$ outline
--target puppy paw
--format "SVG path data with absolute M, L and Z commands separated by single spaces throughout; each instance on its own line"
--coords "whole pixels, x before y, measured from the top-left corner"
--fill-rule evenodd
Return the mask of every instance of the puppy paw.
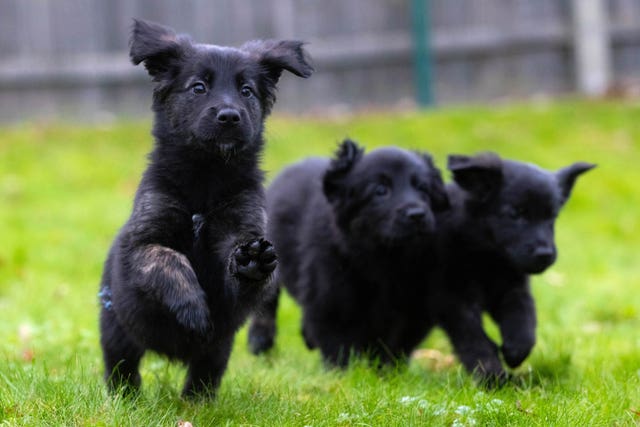
M 301 334 L 305 343 L 306 347 L 310 350 L 314 350 L 317 346 L 316 344 L 309 333 L 306 326 L 304 325 L 303 325 L 301 330 Z
M 497 354 L 497 348 L 495 348 L 496 353 L 492 353 L 483 357 L 478 357 L 472 362 L 467 358 L 465 365 L 481 386 L 489 389 L 502 386 L 507 382 L 508 375 L 503 368 L 502 363 Z
M 175 311 L 178 323 L 188 330 L 202 337 L 209 335 L 211 329 L 210 314 L 206 301 L 203 296 L 202 298 L 195 298 L 191 301 L 185 302 L 178 307 Z
M 494 372 L 490 373 L 484 372 L 482 373 L 476 372 L 476 378 L 479 386 L 484 388 L 488 390 L 499 388 L 505 386 L 509 381 L 509 374 L 502 370 L 499 372 Z
M 271 349 L 274 344 L 274 339 L 276 331 L 274 322 L 267 322 L 256 319 L 254 319 L 249 329 L 248 336 L 248 343 L 250 352 L 256 355 L 264 353 Z
M 505 362 L 510 368 L 516 368 L 528 357 L 533 346 L 525 343 L 510 344 L 506 343 L 501 347 L 501 351 Z
M 264 281 L 269 277 L 276 267 L 277 261 L 275 250 L 272 244 L 266 240 L 261 238 L 252 240 L 237 247 L 232 255 L 231 274 L 240 279 L 251 282 L 260 282 Z

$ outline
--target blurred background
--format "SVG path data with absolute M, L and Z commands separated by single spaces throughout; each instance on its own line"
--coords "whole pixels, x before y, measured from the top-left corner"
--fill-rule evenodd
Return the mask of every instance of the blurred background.
M 149 115 L 150 82 L 142 67 L 133 67 L 128 59 L 128 39 L 132 16 L 155 21 L 192 35 L 196 41 L 236 46 L 255 38 L 294 38 L 306 40 L 318 72 L 307 82 L 287 76 L 275 108 L 282 112 L 333 113 L 355 110 L 506 101 L 517 99 L 571 94 L 631 96 L 640 91 L 640 0 L 213 0 L 1 0 L 0 5 L 0 122 L 65 118 L 99 121 L 112 118 Z
M 0 385 L 0 425 L 178 425 L 187 419 L 198 425 L 572 425 L 640 425 L 640 65 L 640 0 L 0 0 Z M 579 182 L 557 222 L 558 262 L 547 272 L 532 279 L 539 321 L 537 346 L 522 368 L 514 373 L 514 385 L 485 394 L 462 371 L 443 332 L 435 330 L 420 347 L 432 355 L 415 358 L 410 369 L 386 374 L 357 367 L 343 375 L 325 372 L 317 352 L 308 352 L 300 334 L 301 313 L 290 296 L 282 297 L 278 317 L 278 343 L 273 356 L 255 359 L 246 349 L 246 329 L 241 330 L 216 404 L 187 404 L 178 398 L 185 371 L 152 355 L 143 360 L 143 399 L 108 399 L 103 383 L 98 327 L 98 283 L 109 246 L 128 215 L 152 142 L 150 131 L 151 80 L 142 66 L 134 67 L 128 59 L 128 40 L 133 16 L 162 23 L 201 42 L 237 46 L 254 38 L 293 38 L 306 40 L 317 72 L 307 81 L 284 72 L 274 116 L 267 121 L 265 154 L 261 164 L 269 181 L 288 164 L 311 155 L 329 155 L 346 135 L 370 149 L 385 145 L 430 151 L 447 181 L 446 155 L 488 151 L 555 170 L 582 159 L 599 165 Z M 487 320 L 487 333 L 498 339 L 499 329 Z

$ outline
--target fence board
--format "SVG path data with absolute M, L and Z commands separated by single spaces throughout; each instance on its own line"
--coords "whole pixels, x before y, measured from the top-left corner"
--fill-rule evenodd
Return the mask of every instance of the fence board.
M 317 72 L 308 82 L 284 75 L 277 109 L 287 111 L 312 111 L 329 108 L 337 112 L 352 108 L 406 104 L 413 96 L 410 0 L 185 0 L 2 0 L 0 4 L 0 120 L 12 120 L 30 115 L 47 117 L 65 113 L 104 116 L 105 111 L 117 114 L 149 114 L 149 79 L 141 67 L 133 67 L 128 60 L 127 49 L 132 17 L 154 20 L 191 34 L 195 40 L 222 45 L 238 45 L 252 38 L 296 38 L 308 41 Z M 577 72 L 575 64 L 571 0 L 430 0 L 436 100 L 439 104 L 492 100 L 569 91 L 575 89 Z M 605 0 L 609 26 L 611 63 L 614 80 L 640 77 L 640 0 Z

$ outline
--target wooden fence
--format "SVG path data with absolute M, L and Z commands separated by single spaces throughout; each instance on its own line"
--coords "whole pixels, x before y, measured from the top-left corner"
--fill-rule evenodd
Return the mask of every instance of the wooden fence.
M 252 38 L 296 38 L 307 40 L 318 73 L 306 82 L 289 76 L 283 78 L 277 110 L 293 112 L 342 111 L 354 108 L 379 108 L 412 103 L 415 97 L 411 0 L 1 0 L 0 5 L 0 122 L 40 117 L 95 118 L 146 114 L 149 110 L 150 83 L 142 67 L 134 67 L 128 62 L 127 43 L 132 16 L 157 21 L 192 35 L 195 40 L 223 45 L 237 45 Z M 429 0 L 430 42 L 433 66 L 433 90 L 437 104 L 491 101 L 572 92 L 589 86 L 584 82 L 595 70 L 589 61 L 596 44 L 582 39 L 601 33 L 599 61 L 605 85 L 640 76 L 640 0 Z M 602 6 L 594 21 L 575 20 L 582 1 Z

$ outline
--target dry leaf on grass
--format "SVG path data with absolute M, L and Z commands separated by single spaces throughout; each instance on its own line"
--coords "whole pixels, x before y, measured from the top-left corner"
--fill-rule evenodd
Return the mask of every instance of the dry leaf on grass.
M 419 363 L 429 369 L 435 371 L 441 371 L 452 367 L 455 363 L 455 357 L 450 354 L 446 354 L 434 349 L 417 349 L 412 354 L 412 358 Z

